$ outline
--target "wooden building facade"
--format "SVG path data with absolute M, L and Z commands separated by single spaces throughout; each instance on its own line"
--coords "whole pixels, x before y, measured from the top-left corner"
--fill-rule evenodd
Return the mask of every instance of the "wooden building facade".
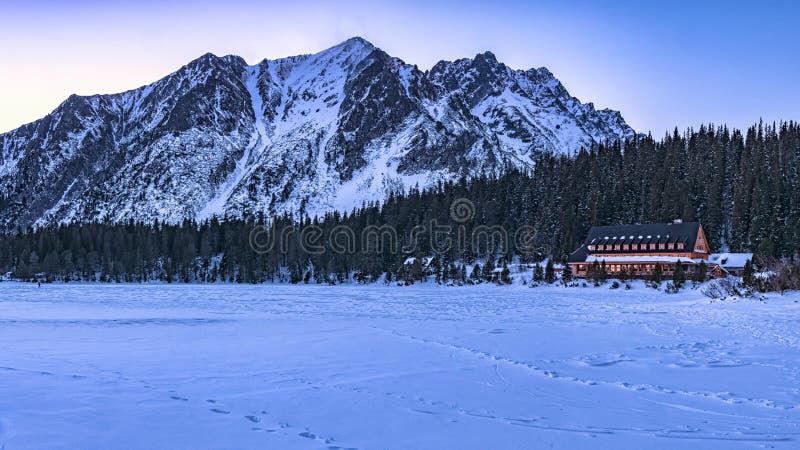
M 614 278 L 623 275 L 633 278 L 645 278 L 650 276 L 657 270 L 656 265 L 660 266 L 664 276 L 671 276 L 679 263 L 687 275 L 691 275 L 702 262 L 707 265 L 708 276 L 725 276 L 724 270 L 719 270 L 717 264 L 709 262 L 711 251 L 702 225 L 698 222 L 684 223 L 674 223 L 625 225 L 593 227 L 581 247 L 571 254 L 568 261 L 575 277 L 589 277 L 594 263 L 603 264 L 607 275 Z

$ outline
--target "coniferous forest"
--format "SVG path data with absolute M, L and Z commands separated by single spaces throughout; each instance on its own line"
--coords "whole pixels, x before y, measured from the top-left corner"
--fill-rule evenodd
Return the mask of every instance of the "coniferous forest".
M 206 282 L 334 282 L 375 280 L 387 273 L 392 277 L 420 277 L 421 268 L 406 264 L 409 257 L 437 256 L 435 273 L 454 278 L 466 278 L 464 266 L 478 260 L 495 268 L 518 257 L 525 262 L 550 256 L 559 261 L 580 245 L 591 225 L 683 221 L 701 221 L 714 250 L 752 251 L 763 257 L 797 259 L 800 246 L 800 123 L 777 124 L 758 124 L 743 132 L 709 125 L 683 133 L 675 132 L 657 141 L 649 135 L 580 151 L 573 155 L 541 155 L 531 174 L 513 170 L 502 174 L 444 183 L 427 190 L 412 189 L 403 195 L 393 195 L 383 204 L 366 205 L 350 213 L 331 212 L 320 218 L 286 216 L 268 220 L 263 217 L 195 222 L 187 220 L 180 224 L 106 223 L 70 224 L 56 227 L 20 230 L 0 236 L 0 271 L 22 279 L 43 276 L 51 280 Z M 455 220 L 451 206 L 464 199 L 469 200 L 469 217 Z M 467 238 L 479 228 L 506 232 L 475 240 Z M 510 240 L 526 228 L 524 250 Z

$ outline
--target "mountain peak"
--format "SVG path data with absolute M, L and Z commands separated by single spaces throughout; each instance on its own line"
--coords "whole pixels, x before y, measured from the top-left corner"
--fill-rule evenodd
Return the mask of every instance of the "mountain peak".
M 499 63 L 495 55 L 490 51 L 487 51 L 480 53 L 475 56 L 474 60 L 479 61 L 485 62 L 491 64 L 495 64 Z
M 206 53 L 165 78 L 138 89 L 99 97 L 71 97 L 52 113 L 34 124 L 0 135 L 0 229 L 77 221 L 124 220 L 179 222 L 185 218 L 234 217 L 260 213 L 270 216 L 286 213 L 321 214 L 333 210 L 347 211 L 367 201 L 378 201 L 417 184 L 424 189 L 442 180 L 501 173 L 513 167 L 528 171 L 541 153 L 571 153 L 581 148 L 633 136 L 633 131 L 616 111 L 600 110 L 571 97 L 546 68 L 512 71 L 488 51 L 452 62 L 443 61 L 425 72 L 386 54 L 361 37 L 353 37 L 318 53 L 278 59 L 248 66 L 241 57 Z
M 213 61 L 220 59 L 218 56 L 211 52 L 207 52 L 202 55 L 198 57 L 191 61 L 190 61 L 189 65 L 206 62 Z
M 374 45 L 365 39 L 359 36 L 355 36 L 350 38 L 343 42 L 344 43 L 356 43 L 367 46 L 372 46 Z
M 371 51 L 377 48 L 373 44 L 361 37 L 357 36 L 348 39 L 330 48 L 326 51 L 335 49 L 342 50 L 366 50 Z

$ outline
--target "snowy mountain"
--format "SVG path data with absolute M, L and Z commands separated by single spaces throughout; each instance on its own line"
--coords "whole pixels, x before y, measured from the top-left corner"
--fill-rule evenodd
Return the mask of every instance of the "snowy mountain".
M 511 70 L 488 52 L 452 62 L 442 61 L 425 73 L 356 37 L 319 53 L 264 61 L 250 67 L 241 57 L 206 54 L 153 84 L 115 95 L 71 96 L 48 116 L 0 136 L 0 225 L 9 226 L 109 219 L 177 222 L 185 218 L 291 212 L 313 214 L 335 209 L 346 210 L 416 185 L 426 186 L 439 180 L 529 166 L 540 152 L 573 152 L 581 147 L 632 136 L 634 132 L 617 111 L 595 109 L 573 97 L 547 69 Z

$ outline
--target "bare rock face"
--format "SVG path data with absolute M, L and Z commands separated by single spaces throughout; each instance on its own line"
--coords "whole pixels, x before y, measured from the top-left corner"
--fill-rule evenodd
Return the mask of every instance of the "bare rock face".
M 441 61 L 426 73 L 389 55 L 358 37 L 318 53 L 261 62 L 250 67 L 241 57 L 206 54 L 153 84 L 115 95 L 71 96 L 48 116 L 0 136 L 0 228 L 95 220 L 176 222 L 184 219 L 283 213 L 318 214 L 335 209 L 347 210 L 417 185 L 423 188 L 440 180 L 529 167 L 541 152 L 571 152 L 600 143 L 633 137 L 634 133 L 617 111 L 595 109 L 573 97 L 547 69 L 511 70 L 488 52 L 452 62 Z

